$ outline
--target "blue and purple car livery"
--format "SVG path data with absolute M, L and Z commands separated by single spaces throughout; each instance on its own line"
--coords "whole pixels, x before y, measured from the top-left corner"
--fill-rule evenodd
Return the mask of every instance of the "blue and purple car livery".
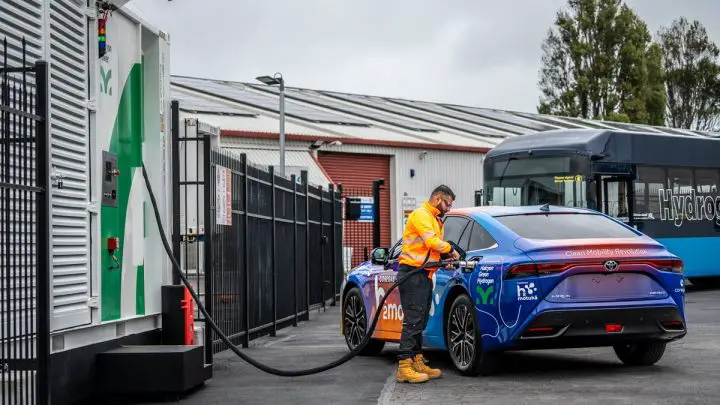
M 425 347 L 448 351 L 455 366 L 461 373 L 469 375 L 493 373 L 500 352 L 510 350 L 612 346 L 622 363 L 648 366 L 660 360 L 668 342 L 682 338 L 686 334 L 683 263 L 660 243 L 611 217 L 589 209 L 547 206 L 479 207 L 452 210 L 445 217 L 445 239 L 453 242 L 465 251 L 465 260 L 479 262 L 473 269 L 437 270 L 432 277 L 433 287 L 429 321 L 424 333 Z M 356 348 L 376 313 L 378 303 L 396 279 L 401 242 L 389 248 L 376 248 L 369 259 L 352 270 L 344 280 L 342 292 L 342 330 L 349 348 Z M 398 289 L 394 289 L 386 301 L 370 343 L 364 348 L 363 355 L 381 352 L 386 342 L 399 342 L 403 315 Z

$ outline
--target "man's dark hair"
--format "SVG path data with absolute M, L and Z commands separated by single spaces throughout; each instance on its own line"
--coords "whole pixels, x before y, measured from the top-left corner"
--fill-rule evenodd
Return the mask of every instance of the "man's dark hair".
M 452 190 L 447 186 L 445 185 L 440 185 L 435 188 L 431 194 L 431 196 L 433 196 L 439 193 L 439 194 L 443 194 L 448 196 L 452 198 L 454 201 L 456 197 Z

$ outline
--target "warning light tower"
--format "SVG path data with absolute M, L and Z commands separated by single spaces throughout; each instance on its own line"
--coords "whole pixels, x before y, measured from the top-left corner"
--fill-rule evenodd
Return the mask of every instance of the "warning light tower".
M 101 58 L 105 55 L 107 51 L 106 32 L 106 19 L 103 15 L 103 17 L 98 19 L 98 33 L 99 57 Z

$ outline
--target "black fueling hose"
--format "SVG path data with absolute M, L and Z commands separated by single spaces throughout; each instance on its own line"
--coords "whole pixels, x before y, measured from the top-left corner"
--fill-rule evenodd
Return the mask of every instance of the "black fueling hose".
M 142 171 L 146 187 L 150 197 L 159 231 L 165 250 L 173 265 L 174 269 L 191 294 L 199 309 L 205 317 L 205 321 L 219 336 L 224 343 L 236 354 L 248 363 L 261 370 L 274 375 L 288 377 L 294 377 L 315 374 L 334 368 L 343 364 L 359 354 L 364 347 L 369 342 L 378 321 L 381 311 L 377 310 L 370 327 L 357 347 L 341 358 L 328 364 L 309 369 L 289 371 L 277 369 L 260 363 L 242 352 L 237 346 L 233 344 L 217 325 L 200 301 L 199 297 L 183 273 L 180 265 L 175 258 L 165 235 L 155 197 L 150 184 L 144 164 L 142 164 Z M 406 281 L 408 277 L 430 267 L 438 267 L 450 264 L 465 266 L 466 262 L 458 261 L 443 261 L 441 262 L 431 262 L 412 270 L 404 277 L 391 286 L 378 304 L 378 308 L 382 308 L 391 291 Z

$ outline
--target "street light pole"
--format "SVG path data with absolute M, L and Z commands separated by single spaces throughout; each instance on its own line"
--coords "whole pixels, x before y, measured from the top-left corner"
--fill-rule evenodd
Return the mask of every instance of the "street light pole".
M 266 76 L 262 76 L 255 78 L 259 81 L 267 85 L 279 85 L 280 92 L 279 97 L 280 104 L 279 109 L 280 118 L 279 129 L 280 163 L 280 172 L 283 177 L 285 174 L 285 99 L 284 95 L 285 87 L 284 80 L 281 73 L 276 73 L 274 77 Z

